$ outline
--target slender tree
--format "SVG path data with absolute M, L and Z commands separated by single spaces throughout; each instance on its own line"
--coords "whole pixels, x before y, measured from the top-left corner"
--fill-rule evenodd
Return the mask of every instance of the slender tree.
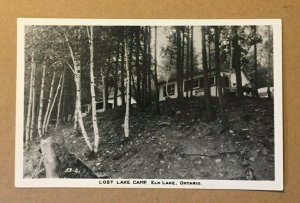
M 157 68 L 157 26 L 155 26 L 155 38 L 154 47 L 155 45 L 154 50 L 154 59 L 155 71 L 155 75 L 154 77 L 155 81 L 156 93 L 156 107 L 158 115 L 160 112 L 159 97 L 159 88 L 158 83 Z
M 125 54 L 124 33 L 122 35 L 122 39 L 123 43 L 122 41 L 121 57 L 121 96 L 122 106 L 124 106 L 126 102 L 125 101 L 125 91 L 124 82 L 125 66 L 124 68 L 125 64 L 124 59 L 125 58 Z
M 92 116 L 94 135 L 94 152 L 98 153 L 99 137 L 99 133 L 97 121 L 96 103 L 95 86 L 94 65 L 94 39 L 93 26 L 90 26 L 89 29 L 87 27 L 88 39 L 89 37 L 90 56 L 90 77 L 91 83 L 90 87 L 92 104 Z
M 151 101 L 151 77 L 152 73 L 151 68 L 152 61 L 151 56 L 151 28 L 152 27 L 148 26 L 147 37 L 147 44 L 148 42 L 147 49 L 147 62 L 148 72 L 147 70 L 148 78 L 148 102 L 150 105 Z
M 128 51 L 127 34 L 125 29 L 125 48 L 126 66 L 126 76 L 127 74 L 126 81 L 126 107 L 124 123 L 124 133 L 126 138 L 130 137 L 129 136 L 129 122 L 130 104 L 130 93 L 129 95 L 130 89 L 130 77 L 129 60 Z
M 79 56 L 78 53 L 75 53 L 70 45 L 68 37 L 65 34 L 65 40 L 69 50 L 71 58 L 73 62 L 74 69 L 70 66 L 69 66 L 72 71 L 74 74 L 74 79 L 76 87 L 76 103 L 75 108 L 78 110 L 75 110 L 77 118 L 77 120 L 81 130 L 81 132 L 90 151 L 93 151 L 93 147 L 92 146 L 89 138 L 86 132 L 83 121 L 82 117 L 81 106 L 81 65 L 79 59 L 78 61 Z M 80 41 L 81 36 L 79 32 L 78 35 L 78 41 Z
M 29 97 L 27 112 L 27 117 L 25 133 L 25 146 L 27 150 L 29 148 L 30 130 L 30 125 L 31 117 L 32 109 L 31 111 L 32 105 L 32 90 L 33 84 L 34 66 L 34 51 L 32 51 L 31 58 L 31 68 L 30 81 L 29 94 L 28 99 Z
M 55 76 L 56 74 L 54 70 L 52 79 L 51 83 L 49 96 L 48 101 L 46 112 L 44 116 L 44 118 L 42 130 L 42 135 L 44 136 L 46 131 L 46 127 L 48 115 L 50 110 L 50 108 L 52 104 L 54 84 L 55 80 Z
M 256 37 L 257 32 L 257 28 L 256 26 L 252 26 L 254 38 L 254 63 L 255 79 L 255 95 L 253 96 L 258 97 L 258 88 L 257 90 L 258 84 L 258 75 L 257 60 L 257 35 Z
M 119 42 L 117 42 L 116 58 L 115 64 L 114 79 L 114 107 L 115 109 L 118 105 L 118 100 L 117 102 L 118 96 L 118 86 L 119 80 L 118 80 L 119 64 Z
M 36 92 L 35 83 L 35 76 L 36 68 L 36 64 L 34 61 L 32 68 L 33 68 L 32 72 L 33 70 L 32 86 L 32 106 L 31 111 L 32 109 L 31 116 L 30 133 L 30 140 L 33 140 L 33 134 L 35 119 L 35 90 Z
M 141 106 L 141 77 L 140 68 L 141 70 L 140 63 L 140 27 L 137 27 L 135 30 L 135 42 L 136 48 L 135 57 L 136 77 L 137 88 L 136 93 L 137 103 L 140 108 Z
M 56 100 L 57 97 L 61 86 L 62 75 L 61 75 L 58 83 L 54 98 L 53 99 L 52 105 L 51 106 L 47 117 L 46 120 L 45 132 L 47 133 L 48 132 L 48 128 L 52 113 Z
M 270 90 L 272 78 L 271 75 L 272 68 L 271 64 L 272 58 L 271 59 L 272 45 L 271 29 L 271 26 L 268 26 L 268 89 L 267 91 L 269 100 L 270 99 L 272 99 L 271 95 L 271 91 Z
M 189 57 L 190 51 L 190 29 L 188 25 L 187 30 L 187 34 L 186 38 L 187 44 L 187 48 L 186 63 L 186 83 L 187 87 L 185 87 L 186 91 L 186 97 L 189 97 L 189 91 L 190 85 L 188 85 L 189 77 L 189 71 L 190 55 Z
M 41 86 L 40 98 L 39 105 L 38 123 L 38 132 L 40 139 L 43 135 L 42 128 L 42 119 L 44 99 L 44 90 L 45 76 L 46 64 L 44 60 L 43 62 L 43 72 Z
M 62 75 L 62 78 L 61 89 L 58 103 L 57 108 L 57 112 L 56 123 L 55 130 L 57 130 L 57 128 L 60 122 L 60 118 L 61 106 L 62 97 L 64 89 L 65 72 L 65 68 Z
M 233 47 L 233 67 L 235 71 L 236 79 L 237 93 L 238 99 L 239 97 L 240 105 L 243 96 L 242 89 L 241 69 L 241 61 L 240 63 L 241 49 L 239 43 L 238 28 L 237 26 L 233 26 L 232 28 L 233 38 L 232 37 L 233 43 L 232 41 Z
M 206 31 L 204 26 L 201 27 L 202 39 L 202 60 L 204 76 L 204 94 L 206 107 L 207 119 L 209 121 L 211 121 L 213 117 L 212 113 L 211 104 L 210 86 L 209 81 L 208 73 L 207 60 L 206 43 Z
M 193 46 L 194 42 L 193 38 L 194 34 L 193 28 L 194 29 L 192 25 L 191 28 L 191 49 L 190 53 L 191 57 L 190 55 L 191 59 L 189 60 L 191 60 L 190 67 L 191 65 L 190 70 L 191 68 L 190 72 L 191 76 L 191 81 L 193 81 L 194 67 L 194 48 Z M 190 95 L 192 98 L 193 94 L 193 88 L 191 85 L 190 91 Z
M 224 107 L 223 94 L 222 89 L 223 91 L 222 78 L 220 72 L 220 59 L 219 36 L 219 28 L 217 25 L 215 28 L 215 33 L 214 31 L 215 37 L 215 56 L 216 74 L 216 78 L 218 82 L 218 96 L 219 104 L 220 108 L 221 118 L 224 119 Z
M 183 97 L 182 88 L 182 77 L 181 73 L 182 65 L 182 43 L 181 36 L 180 27 L 176 27 L 176 45 L 177 49 L 176 64 L 177 80 L 177 86 L 178 98 L 182 99 L 181 98 Z

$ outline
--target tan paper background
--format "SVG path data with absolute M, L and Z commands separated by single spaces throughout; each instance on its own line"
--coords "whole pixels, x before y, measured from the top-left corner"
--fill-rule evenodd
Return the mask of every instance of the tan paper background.
M 300 82 L 299 52 L 300 46 L 300 0 L 294 0 L 160 0 L 80 0 L 52 0 L 48 1 L 38 0 L 17 1 L 11 0 L 0 0 L 0 113 L 0 203 L 13 202 L 88 202 L 214 202 L 300 202 L 300 113 L 300 96 L 299 92 Z M 259 18 L 281 18 L 283 26 L 283 68 L 284 122 L 284 166 L 285 192 L 277 192 L 244 191 L 224 190 L 191 190 L 169 189 L 18 189 L 14 188 L 15 125 L 16 73 L 16 25 L 18 17 L 39 18 L 142 18 L 149 19 L 153 18 L 160 19 L 222 19 L 248 18 L 252 19 Z

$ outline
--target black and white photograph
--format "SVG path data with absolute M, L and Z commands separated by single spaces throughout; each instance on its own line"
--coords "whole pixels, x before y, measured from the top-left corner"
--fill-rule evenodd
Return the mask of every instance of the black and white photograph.
M 233 20 L 146 20 L 62 19 L 18 19 L 16 133 L 15 187 L 68 187 L 113 188 L 165 188 L 210 189 L 283 190 L 282 53 L 281 19 Z

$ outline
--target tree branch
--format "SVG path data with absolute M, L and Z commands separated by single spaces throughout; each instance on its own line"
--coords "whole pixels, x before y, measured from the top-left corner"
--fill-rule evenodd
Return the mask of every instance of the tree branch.
M 74 70 L 71 65 L 67 62 L 66 62 L 68 66 L 74 74 L 76 74 Z

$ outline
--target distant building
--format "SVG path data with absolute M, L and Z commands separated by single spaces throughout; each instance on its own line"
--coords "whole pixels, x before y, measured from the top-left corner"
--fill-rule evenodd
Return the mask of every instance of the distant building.
M 113 109 L 115 108 L 114 103 L 114 94 L 112 90 L 111 93 L 109 95 L 108 100 L 107 109 Z M 82 115 L 83 117 L 87 115 L 87 114 L 91 112 L 91 103 L 86 104 L 82 105 Z M 99 112 L 103 112 L 103 106 L 104 102 L 102 98 L 101 100 L 96 101 L 96 111 Z M 121 106 L 122 104 L 122 100 L 120 92 L 118 92 L 117 101 L 117 106 Z M 131 98 L 131 104 L 136 104 L 136 100 L 132 97 Z M 126 93 L 125 95 L 125 101 L 126 99 Z
M 183 79 L 183 89 L 184 91 L 183 96 L 185 97 L 186 96 L 186 92 L 191 90 L 192 87 L 193 91 L 193 95 L 196 96 L 200 96 L 204 95 L 204 77 L 203 72 L 201 72 L 193 75 L 193 80 L 189 77 L 187 81 L 185 77 Z M 172 78 L 168 80 L 168 85 L 166 81 L 159 82 L 159 100 L 161 101 L 166 100 L 167 96 L 167 89 L 170 98 L 176 98 L 178 97 L 177 86 L 177 78 Z M 232 92 L 236 92 L 236 75 L 234 71 L 235 70 L 230 70 L 226 69 L 228 70 L 221 70 L 220 73 L 222 78 L 223 84 L 223 93 Z M 215 70 L 212 70 L 209 77 L 210 77 L 210 82 L 211 96 L 215 96 L 214 97 L 218 96 L 216 81 L 216 74 Z M 241 72 L 242 82 L 242 86 L 246 85 L 246 84 L 250 83 L 250 78 L 245 69 L 242 69 Z

